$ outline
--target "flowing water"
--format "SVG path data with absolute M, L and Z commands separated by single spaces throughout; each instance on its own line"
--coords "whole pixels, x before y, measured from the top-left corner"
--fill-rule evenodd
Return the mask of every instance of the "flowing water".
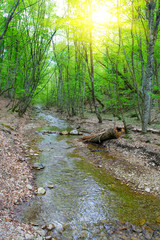
M 19 217 L 22 221 L 29 222 L 36 224 L 46 224 L 53 223 L 58 226 L 65 228 L 65 230 L 59 239 L 78 239 L 79 234 L 81 233 L 83 239 L 100 239 L 98 234 L 102 233 L 102 228 L 104 232 L 110 226 L 121 220 L 121 221 L 130 222 L 137 225 L 144 220 L 155 225 L 157 217 L 160 215 L 160 204 L 158 199 L 148 196 L 135 194 L 126 187 L 112 177 L 101 170 L 94 167 L 84 159 L 74 153 L 74 147 L 69 141 L 74 136 L 62 136 L 55 133 L 53 134 L 47 134 L 43 135 L 40 131 L 42 138 L 37 146 L 41 151 L 38 159 L 34 159 L 31 161 L 41 163 L 46 167 L 42 170 L 35 170 L 36 179 L 35 180 L 37 187 L 44 187 L 46 190 L 46 194 L 42 196 L 38 195 L 28 203 L 24 205 Z M 51 129 L 58 130 L 64 130 L 69 127 L 67 122 L 61 120 L 54 116 L 41 113 L 38 115 L 48 121 Z M 52 189 L 47 187 L 53 185 Z

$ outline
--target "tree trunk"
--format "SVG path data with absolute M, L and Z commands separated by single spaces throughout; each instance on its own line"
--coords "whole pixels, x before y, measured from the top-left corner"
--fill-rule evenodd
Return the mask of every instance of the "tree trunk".
M 82 140 L 84 142 L 88 142 L 100 144 L 107 140 L 114 139 L 115 139 L 119 138 L 122 134 L 123 133 L 125 132 L 124 128 L 121 128 L 117 127 L 115 128 L 111 128 L 105 131 L 98 133 L 85 136 L 79 139 Z
M 146 36 L 147 46 L 147 58 L 146 75 L 143 80 L 142 86 L 143 102 L 143 106 L 142 125 L 142 132 L 145 133 L 147 132 L 147 128 L 148 126 L 150 113 L 151 107 L 151 97 L 150 92 L 151 94 L 151 89 L 153 74 L 153 69 L 154 53 L 154 49 L 157 38 L 158 30 L 160 19 L 160 2 L 156 11 L 156 5 L 157 1 L 151 0 L 147 2 L 146 7 L 146 13 L 148 21 L 148 35 Z
M 150 92 L 151 94 L 151 88 L 153 73 L 153 67 L 154 49 L 154 44 L 152 41 L 149 45 L 147 50 L 148 54 L 147 53 L 148 57 L 147 62 L 146 76 L 143 80 L 143 107 L 142 124 L 142 132 L 145 133 L 147 132 L 147 129 L 149 121 L 151 106 L 151 97 Z
M 93 62 L 93 58 L 92 43 L 92 38 L 90 33 L 90 42 L 91 40 L 90 45 L 90 55 L 91 69 L 91 73 L 90 77 L 92 89 L 92 99 L 94 106 L 96 115 L 98 119 L 99 123 L 102 123 L 102 118 L 100 114 L 97 106 L 96 101 L 94 86 L 94 71 Z

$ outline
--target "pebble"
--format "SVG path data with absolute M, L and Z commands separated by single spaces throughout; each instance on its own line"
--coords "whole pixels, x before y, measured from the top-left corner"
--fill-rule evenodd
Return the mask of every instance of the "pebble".
M 34 163 L 33 165 L 33 169 L 34 168 L 38 170 L 44 169 L 46 167 L 41 163 Z
M 57 232 L 62 233 L 63 231 L 63 227 L 61 223 L 55 222 L 55 227 L 57 231 Z
M 48 240 L 52 240 L 52 236 L 46 236 L 45 239 Z
M 30 184 L 27 184 L 26 187 L 30 190 L 34 189 L 33 188 Z
M 54 224 L 50 224 L 45 228 L 50 231 L 55 228 L 55 225 Z
M 72 132 L 71 130 L 69 134 L 72 135 L 79 135 L 79 134 L 78 130 L 72 130 Z
M 47 192 L 46 191 L 44 188 L 40 187 L 39 186 L 37 193 L 39 195 L 43 195 Z
M 68 135 L 69 134 L 68 131 L 63 131 L 62 130 L 61 135 Z
M 145 190 L 145 191 L 149 193 L 151 191 L 150 188 L 146 187 Z

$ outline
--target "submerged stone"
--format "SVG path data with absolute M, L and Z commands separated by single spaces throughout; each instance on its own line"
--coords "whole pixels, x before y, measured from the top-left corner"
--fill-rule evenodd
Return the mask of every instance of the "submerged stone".
M 46 191 L 44 188 L 40 187 L 39 186 L 37 194 L 39 195 L 43 195 L 47 192 Z
M 41 163 L 34 163 L 33 166 L 34 169 L 40 170 L 45 168 L 45 166 Z

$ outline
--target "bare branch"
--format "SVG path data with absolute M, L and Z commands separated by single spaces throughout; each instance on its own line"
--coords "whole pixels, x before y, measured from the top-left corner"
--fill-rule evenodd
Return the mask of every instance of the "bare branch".
M 13 8 L 13 9 L 11 13 L 8 17 L 5 25 L 5 29 L 4 30 L 0 36 L 0 40 L 2 40 L 6 32 L 11 21 L 13 17 L 13 15 L 15 12 L 19 4 L 20 0 L 17 0 L 16 4 Z

